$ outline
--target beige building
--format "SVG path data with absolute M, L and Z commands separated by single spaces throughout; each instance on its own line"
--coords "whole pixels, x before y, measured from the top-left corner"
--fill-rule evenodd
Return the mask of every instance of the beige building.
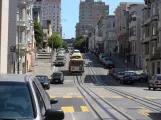
M 0 0 L 0 21 L 1 19 L 0 24 L 0 73 L 7 73 L 7 55 L 8 49 L 7 51 L 8 45 L 8 21 L 9 5 L 9 0 Z
M 105 2 L 102 2 L 101 0 L 97 2 L 94 2 L 94 0 L 84 0 L 86 1 L 81 1 L 79 7 L 79 23 L 76 24 L 76 36 L 82 35 L 86 33 L 84 32 L 88 32 L 88 33 L 92 32 L 94 28 L 99 20 L 101 16 L 105 16 L 109 15 L 109 5 L 105 5 Z
M 142 41 L 143 47 L 144 65 L 144 70 L 150 73 L 150 75 L 157 74 L 161 74 L 161 0 L 144 0 L 147 7 L 146 7 L 142 10 L 143 12 L 143 30 Z

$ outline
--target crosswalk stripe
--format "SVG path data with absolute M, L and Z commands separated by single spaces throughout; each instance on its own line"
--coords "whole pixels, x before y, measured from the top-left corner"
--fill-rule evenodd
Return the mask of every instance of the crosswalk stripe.
M 70 112 L 70 113 L 74 112 L 74 108 L 71 106 L 67 106 L 69 107 L 61 107 L 61 110 L 65 113 Z
M 82 113 L 83 112 L 89 112 L 88 108 L 86 107 L 88 106 L 81 106 Z
M 63 96 L 63 98 L 72 98 L 72 96 Z
M 112 98 L 123 98 L 120 96 L 112 96 Z

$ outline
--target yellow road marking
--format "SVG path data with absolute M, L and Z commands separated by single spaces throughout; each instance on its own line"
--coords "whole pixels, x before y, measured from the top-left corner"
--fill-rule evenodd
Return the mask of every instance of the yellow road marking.
M 123 98 L 120 96 L 112 96 L 112 98 Z
M 99 96 L 102 98 L 104 98 L 104 96 Z
M 119 108 L 123 111 L 125 111 L 125 109 L 121 108 Z
M 61 107 L 61 110 L 66 113 L 69 112 L 71 113 L 74 112 L 74 108 L 71 106 L 67 106 L 69 107 Z
M 56 96 L 50 96 L 50 98 L 56 98 Z
M 157 99 L 155 98 L 150 96 L 146 96 L 146 99 Z
M 63 96 L 63 98 L 72 98 L 72 96 Z
M 77 96 L 77 98 L 82 98 L 82 96 Z
M 139 109 L 137 112 L 145 116 L 149 116 L 149 114 L 151 111 L 147 109 Z
M 134 98 L 130 96 L 126 96 L 127 98 L 131 99 Z
M 89 111 L 87 107 L 88 106 L 81 106 L 82 112 L 89 112 Z

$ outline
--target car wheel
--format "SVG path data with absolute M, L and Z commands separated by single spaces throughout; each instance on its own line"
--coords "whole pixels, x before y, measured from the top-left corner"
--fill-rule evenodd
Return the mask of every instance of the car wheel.
M 154 88 L 153 86 L 153 90 L 156 90 L 155 86 Z
M 148 87 L 150 91 L 151 89 L 150 85 L 149 87 Z
M 48 89 L 49 91 L 50 87 L 49 85 L 47 89 Z
M 140 82 L 144 82 L 144 79 L 142 78 L 141 77 Z

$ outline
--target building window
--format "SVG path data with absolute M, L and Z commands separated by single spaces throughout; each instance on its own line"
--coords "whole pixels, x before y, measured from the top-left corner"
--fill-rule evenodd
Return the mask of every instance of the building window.
M 157 33 L 157 28 L 156 23 L 153 23 L 152 26 L 152 35 L 156 35 Z
M 134 26 L 130 28 L 130 36 L 136 36 L 136 26 Z

